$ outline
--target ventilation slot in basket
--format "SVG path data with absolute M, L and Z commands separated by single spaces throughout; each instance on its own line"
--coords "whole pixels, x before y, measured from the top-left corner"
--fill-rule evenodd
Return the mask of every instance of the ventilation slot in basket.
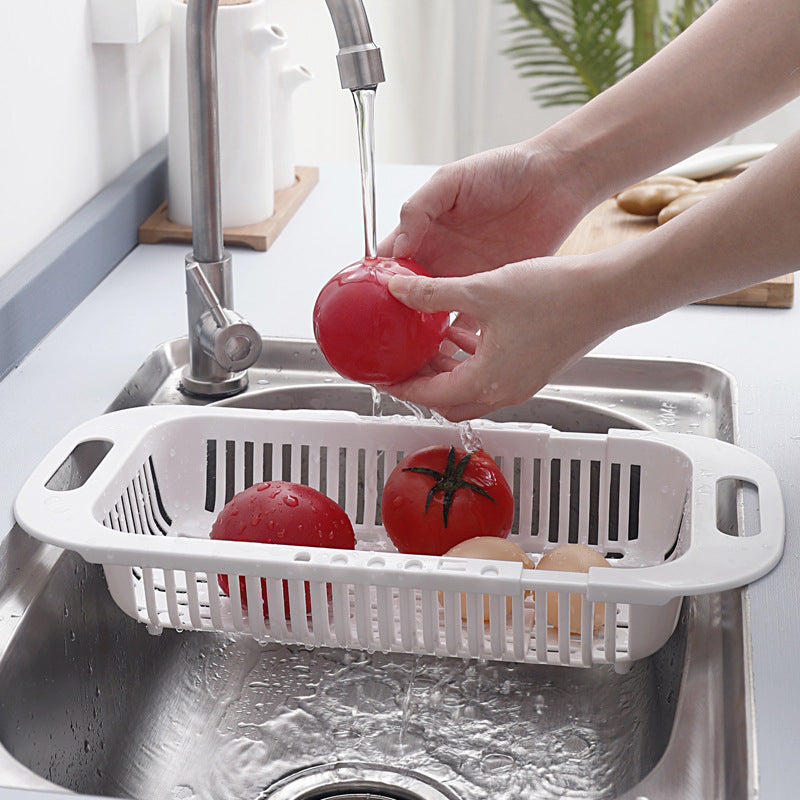
M 528 460 L 515 457 L 511 479 L 515 502 L 515 508 L 512 535 L 520 535 L 523 539 L 544 537 L 549 544 L 582 542 L 600 548 L 613 544 L 638 540 L 640 523 L 641 465 L 613 463 L 604 467 L 600 460 L 588 459 L 535 458 Z
M 387 474 L 404 456 L 403 451 L 391 451 L 391 468 L 387 464 L 387 453 L 380 449 L 334 447 L 292 443 L 260 443 L 209 439 L 206 443 L 205 496 L 204 509 L 215 514 L 239 492 L 259 482 L 274 480 L 284 480 L 311 486 L 330 497 L 346 510 L 357 527 L 381 526 L 381 496 Z
M 102 520 L 105 526 L 119 532 L 163 536 L 167 535 L 172 524 L 172 519 L 165 509 L 155 472 L 152 458 L 149 458 L 137 472 L 125 490 Z

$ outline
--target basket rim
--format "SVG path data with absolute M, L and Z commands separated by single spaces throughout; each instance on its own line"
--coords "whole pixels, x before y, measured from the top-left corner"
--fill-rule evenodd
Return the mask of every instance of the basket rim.
M 296 560 L 300 550 L 327 550 L 323 548 L 294 548 L 290 545 L 274 545 L 272 559 L 264 559 L 263 544 L 213 541 L 176 536 L 109 536 L 114 530 L 94 517 L 87 521 L 85 502 L 111 476 L 150 435 L 167 433 L 170 422 L 188 420 L 198 424 L 225 419 L 248 423 L 303 422 L 311 426 L 325 426 L 333 422 L 355 425 L 366 431 L 391 425 L 445 435 L 439 422 L 399 416 L 366 418 L 349 411 L 304 409 L 272 411 L 208 407 L 153 406 L 112 412 L 80 425 L 50 452 L 21 490 L 15 508 L 20 525 L 36 537 L 79 552 L 89 562 L 185 569 L 187 555 L 208 557 L 220 566 L 213 573 L 250 574 L 252 564 L 301 564 L 291 568 L 304 574 L 303 562 Z M 668 562 L 642 567 L 595 569 L 587 573 L 556 573 L 562 576 L 581 575 L 581 580 L 565 579 L 569 589 L 581 584 L 593 599 L 661 605 L 676 596 L 714 591 L 739 586 L 769 570 L 779 560 L 783 546 L 783 509 L 774 474 L 761 460 L 734 445 L 689 435 L 636 430 L 612 430 L 605 434 L 562 432 L 538 423 L 501 423 L 488 420 L 475 420 L 477 431 L 500 438 L 531 436 L 558 442 L 620 442 L 624 445 L 654 447 L 685 457 L 691 466 L 691 534 L 687 550 Z M 725 470 L 727 459 L 738 468 L 733 474 L 752 478 L 760 488 L 769 489 L 769 536 L 761 535 L 740 539 L 717 532 L 713 504 L 698 491 L 698 476 L 705 469 L 694 469 L 696 460 L 711 459 L 711 474 Z M 80 488 L 58 493 L 45 488 L 48 479 L 78 443 L 90 439 L 110 439 L 115 444 L 89 479 Z M 700 547 L 694 547 L 698 522 L 708 527 Z M 554 578 L 535 576 L 534 584 L 550 586 Z M 332 561 L 329 568 L 343 572 L 358 565 L 337 565 Z M 381 553 L 391 564 L 402 564 L 390 553 Z M 78 537 L 62 533 L 69 526 L 81 532 Z M 437 557 L 430 557 L 435 572 Z

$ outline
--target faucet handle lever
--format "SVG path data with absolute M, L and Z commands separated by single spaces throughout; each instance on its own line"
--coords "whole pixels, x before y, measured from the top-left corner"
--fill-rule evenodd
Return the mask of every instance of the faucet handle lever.
M 210 282 L 197 262 L 189 261 L 186 266 L 187 279 L 206 310 L 199 316 L 197 333 L 200 346 L 222 369 L 235 372 L 247 369 L 255 363 L 260 355 L 262 347 L 262 339 L 254 327 L 238 313 L 222 306 Z

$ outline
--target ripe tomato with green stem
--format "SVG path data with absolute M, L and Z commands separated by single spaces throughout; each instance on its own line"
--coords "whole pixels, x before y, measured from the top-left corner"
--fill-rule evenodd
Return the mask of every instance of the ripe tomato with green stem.
M 466 451 L 457 447 L 432 446 L 410 453 L 395 467 L 387 480 L 382 493 L 381 516 L 387 534 L 400 552 L 427 555 L 441 555 L 461 542 L 479 536 L 508 537 L 513 522 L 514 506 L 513 494 L 497 463 L 484 450 Z

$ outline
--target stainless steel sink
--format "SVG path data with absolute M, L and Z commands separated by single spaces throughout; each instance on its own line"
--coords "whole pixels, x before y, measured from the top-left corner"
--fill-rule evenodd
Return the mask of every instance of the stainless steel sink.
M 15 527 L 0 548 L 0 786 L 64 790 L 104 796 L 173 800 L 372 798 L 455 800 L 546 798 L 691 798 L 737 800 L 757 794 L 746 593 L 735 591 L 685 600 L 676 632 L 661 650 L 620 676 L 610 667 L 583 669 L 478 662 L 260 644 L 248 638 L 167 630 L 155 637 L 116 608 L 107 591 L 102 571 L 71 553 L 37 543 Z M 707 365 L 666 360 L 588 357 L 532 400 L 496 418 L 545 422 L 563 430 L 602 432 L 614 427 L 648 427 L 735 440 L 735 390 L 728 375 Z M 310 341 L 267 340 L 246 392 L 224 403 L 259 408 L 345 408 L 364 414 L 409 412 L 402 404 L 335 376 Z M 111 404 L 110 410 L 152 403 L 194 403 L 179 391 L 180 373 L 188 358 L 185 339 L 157 348 Z M 718 510 L 721 523 L 731 534 L 747 533 L 742 493 L 732 486 Z M 92 464 L 76 462 L 58 473 L 65 482 L 77 481 Z

